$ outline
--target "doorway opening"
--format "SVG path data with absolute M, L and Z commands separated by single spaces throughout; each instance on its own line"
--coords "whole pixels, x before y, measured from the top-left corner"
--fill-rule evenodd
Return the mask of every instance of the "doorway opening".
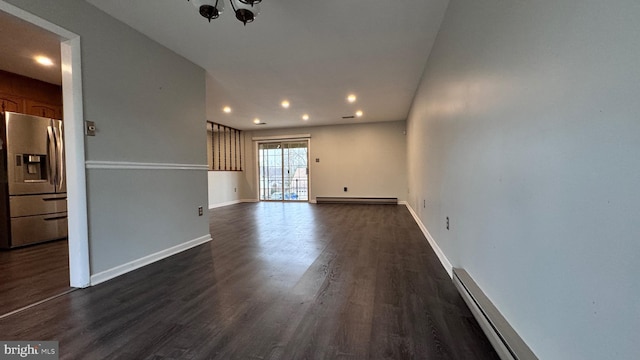
M 83 120 L 80 45 L 79 36 L 4 1 L 0 1 L 0 9 L 5 19 L 9 16 L 30 25 L 33 32 L 49 33 L 54 45 L 58 47 L 60 57 L 59 68 L 61 72 L 63 114 L 49 117 L 62 117 L 64 121 L 67 194 L 68 239 L 59 241 L 10 250 L 5 255 L 11 254 L 19 267 L 14 268 L 24 279 L 26 285 L 35 281 L 28 271 L 21 271 L 22 267 L 32 272 L 37 265 L 53 266 L 59 270 L 47 269 L 51 272 L 57 271 L 67 279 L 57 279 L 55 283 L 45 280 L 46 284 L 37 284 L 43 289 L 51 287 L 51 296 L 43 299 L 44 293 L 35 293 L 31 296 L 23 296 L 24 305 L 13 301 L 6 310 L 14 310 L 4 315 L 6 316 L 53 297 L 58 280 L 63 286 L 76 288 L 90 286 L 87 218 Z M 48 261 L 54 254 L 68 264 L 67 271 Z M 33 74 L 15 69 L 5 69 L 28 77 L 39 78 Z M 12 54 L 6 53 L 2 57 L 8 58 Z M 18 44 L 15 50 L 22 50 Z M 24 260 L 28 258 L 30 262 Z
M 309 168 L 308 164 L 309 160 L 309 140 L 304 140 L 269 142 L 258 143 L 259 191 L 259 199 L 262 201 L 283 201 L 300 202 L 309 200 Z

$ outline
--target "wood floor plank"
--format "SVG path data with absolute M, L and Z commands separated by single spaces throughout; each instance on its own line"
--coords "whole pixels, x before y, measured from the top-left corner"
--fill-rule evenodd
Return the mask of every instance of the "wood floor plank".
M 25 247 L 0 251 L 0 316 L 26 306 L 70 290 L 69 281 L 69 272 L 68 243 L 66 239 L 51 242 L 33 245 Z
M 75 291 L 34 308 L 0 320 L 0 332 L 5 340 L 59 340 L 61 359 L 93 358 L 114 359 L 498 359 L 496 355 L 406 208 L 392 205 L 344 205 L 296 203 L 246 203 L 210 210 L 212 241 L 94 287 Z

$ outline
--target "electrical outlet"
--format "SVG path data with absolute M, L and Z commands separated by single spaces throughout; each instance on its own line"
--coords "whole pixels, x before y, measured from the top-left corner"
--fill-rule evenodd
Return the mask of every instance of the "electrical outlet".
M 449 217 L 446 217 L 446 229 L 449 230 L 450 228 L 450 222 Z
M 318 159 L 317 157 L 315 160 L 316 163 L 319 163 L 320 161 L 319 157 Z
M 237 192 L 237 188 L 234 188 L 234 192 Z
M 198 214 L 199 216 L 203 216 L 203 208 L 204 207 L 200 206 L 198 208 Z
M 348 190 L 348 188 L 346 187 L 344 187 L 344 192 L 347 192 Z

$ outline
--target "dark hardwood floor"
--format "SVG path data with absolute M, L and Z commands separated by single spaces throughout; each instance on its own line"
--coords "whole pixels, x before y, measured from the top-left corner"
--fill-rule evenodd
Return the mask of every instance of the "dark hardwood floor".
M 246 203 L 210 210 L 212 241 L 97 286 L 76 291 L 0 320 L 1 340 L 59 340 L 62 359 L 499 359 L 493 350 L 406 208 L 390 205 L 316 205 L 304 203 Z
M 67 239 L 20 248 L 0 251 L 0 316 L 34 303 L 65 292 L 70 290 L 69 281 L 69 269 L 68 246 Z

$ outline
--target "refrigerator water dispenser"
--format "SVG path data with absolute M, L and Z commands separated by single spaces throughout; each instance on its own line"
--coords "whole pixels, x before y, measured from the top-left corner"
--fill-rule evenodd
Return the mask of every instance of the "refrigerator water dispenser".
M 46 155 L 32 154 L 18 154 L 16 157 L 16 167 L 22 169 L 15 172 L 16 177 L 15 181 L 28 183 L 39 182 L 48 182 L 48 176 Z

